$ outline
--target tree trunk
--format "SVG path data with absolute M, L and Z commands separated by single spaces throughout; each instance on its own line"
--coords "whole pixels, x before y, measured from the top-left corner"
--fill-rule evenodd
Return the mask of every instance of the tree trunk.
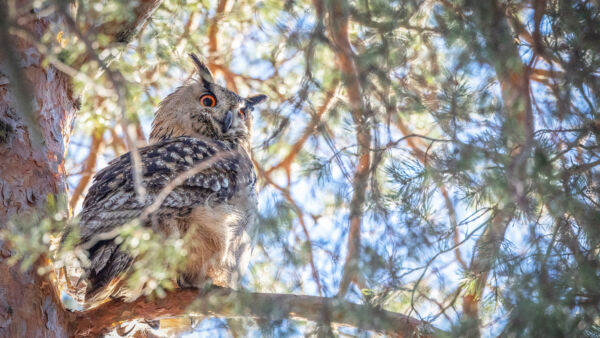
M 31 44 L 8 34 L 8 17 L 5 5 L 0 3 L 0 104 L 0 226 L 4 229 L 10 220 L 45 211 L 47 196 L 65 193 L 64 156 L 77 108 L 77 101 L 72 95 L 69 78 L 52 66 L 45 67 L 41 64 L 43 57 Z M 0 262 L 0 337 L 63 337 L 67 335 L 66 325 L 67 319 L 55 290 L 45 277 L 37 275 L 37 264 L 23 272 L 19 264 L 11 266 L 5 261 L 12 255 L 8 243 L 2 243 Z M 36 18 L 22 27 L 40 37 L 51 23 L 46 19 Z

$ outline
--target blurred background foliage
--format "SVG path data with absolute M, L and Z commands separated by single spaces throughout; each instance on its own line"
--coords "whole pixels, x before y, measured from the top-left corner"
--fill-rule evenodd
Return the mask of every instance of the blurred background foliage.
M 127 21 L 139 4 L 135 1 L 37 1 L 32 6 L 45 15 L 69 14 L 70 19 L 52 26 L 38 45 L 45 48 L 48 62 L 71 74 L 82 104 L 67 155 L 70 206 L 76 215 L 92 174 L 133 145 L 145 146 L 154 112 L 161 99 L 190 76 L 193 69 L 186 53 L 202 55 L 220 83 L 244 96 L 264 92 L 270 100 L 255 116 L 253 154 L 260 180 L 260 231 L 244 287 L 253 291 L 338 296 L 420 318 L 456 335 L 559 336 L 597 336 L 600 331 L 600 180 L 600 119 L 600 9 L 597 1 L 549 0 L 409 0 L 219 1 L 165 0 L 125 48 L 110 38 L 116 28 L 111 23 Z M 293 320 L 274 323 L 248 320 L 204 319 L 195 324 L 196 334 L 244 335 L 303 335 L 317 332 L 313 324 Z M 334 330 L 339 335 L 368 335 L 358 330 L 340 327 Z M 36 236 L 42 244 L 50 221 Z M 88 49 L 94 49 L 93 57 L 81 58 Z

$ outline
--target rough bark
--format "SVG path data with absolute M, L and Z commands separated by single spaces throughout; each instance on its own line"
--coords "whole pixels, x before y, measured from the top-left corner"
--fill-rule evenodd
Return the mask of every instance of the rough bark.
M 70 319 L 70 329 L 73 334 L 79 336 L 87 336 L 100 334 L 112 328 L 121 321 L 166 318 L 187 314 L 210 315 L 230 318 L 234 317 L 255 318 L 274 320 L 289 318 L 302 319 L 324 324 L 353 327 L 382 332 L 398 337 L 428 336 L 444 333 L 431 327 L 426 323 L 404 315 L 378 309 L 365 305 L 360 305 L 337 299 L 301 295 L 250 293 L 225 289 L 220 289 L 209 292 L 202 292 L 197 289 L 182 289 L 171 292 L 161 299 L 150 300 L 143 297 L 132 303 L 113 301 L 104 304 L 97 308 L 84 313 L 74 313 Z
M 10 130 L 0 142 L 0 223 L 3 229 L 11 218 L 22 217 L 45 208 L 47 196 L 65 193 L 64 176 L 64 156 L 78 102 L 72 95 L 69 78 L 52 66 L 46 67 L 41 66 L 43 57 L 33 46 L 23 40 L 8 36 L 8 18 L 5 6 L 0 4 L 0 43 L 3 47 L 0 52 L 0 122 Z M 27 271 L 22 271 L 19 265 L 7 265 L 6 260 L 11 254 L 8 242 L 4 243 L 0 263 L 0 337 L 62 337 L 66 335 L 66 317 L 54 288 L 44 277 L 38 275 L 35 267 L 46 262 L 40 261 Z M 39 18 L 28 23 L 25 29 L 40 37 L 51 23 L 45 19 Z

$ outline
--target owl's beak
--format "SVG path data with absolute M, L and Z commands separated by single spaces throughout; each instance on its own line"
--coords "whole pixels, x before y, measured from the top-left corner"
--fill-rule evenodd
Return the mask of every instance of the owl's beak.
M 231 111 L 227 111 L 226 115 L 223 121 L 222 128 L 222 132 L 225 133 L 229 130 L 232 124 L 233 118 L 233 114 Z

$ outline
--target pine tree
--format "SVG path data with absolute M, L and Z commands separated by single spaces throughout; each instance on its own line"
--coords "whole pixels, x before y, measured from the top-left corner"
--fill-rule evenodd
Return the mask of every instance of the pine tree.
M 0 42 L 9 48 L 0 51 L 0 213 L 4 227 L 3 257 L 1 285 L 32 300 L 32 309 L 17 310 L 11 293 L 0 296 L 6 322 L 0 329 L 15 334 L 26 313 L 42 307 L 46 316 L 31 321 L 26 333 L 45 332 L 107 332 L 117 321 L 180 316 L 190 312 L 217 315 L 193 319 L 195 330 L 231 331 L 233 335 L 366 334 L 370 332 L 431 335 L 596 336 L 600 331 L 599 229 L 600 215 L 600 118 L 600 9 L 597 1 L 349 0 L 241 1 L 75 1 L 10 1 L 2 6 Z M 261 228 L 244 292 L 223 291 L 205 295 L 175 290 L 157 276 L 154 296 L 128 304 L 110 302 L 91 313 L 68 313 L 53 292 L 59 286 L 44 273 L 60 263 L 51 244 L 67 220 L 67 206 L 75 215 L 93 173 L 114 157 L 144 144 L 149 122 L 160 99 L 184 80 L 187 52 L 203 54 L 219 82 L 242 94 L 261 92 L 269 96 L 269 107 L 256 115 L 253 155 L 259 173 Z M 174 247 L 142 240 L 140 248 L 166 258 Z M 159 276 L 163 266 L 149 261 L 139 274 Z M 42 287 L 33 291 L 7 277 L 13 273 Z M 188 307 L 193 299 L 213 299 L 212 308 Z M 57 318 L 55 328 L 41 327 L 47 318 Z M 124 240 L 134 240 L 141 232 L 123 232 Z M 170 305 L 170 313 L 159 312 Z

